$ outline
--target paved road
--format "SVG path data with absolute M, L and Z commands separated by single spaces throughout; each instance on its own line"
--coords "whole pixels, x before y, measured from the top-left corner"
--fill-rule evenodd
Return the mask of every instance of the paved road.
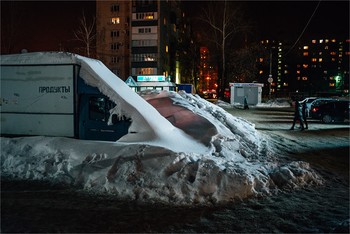
M 299 160 L 308 161 L 314 166 L 320 167 L 324 170 L 333 172 L 342 176 L 349 182 L 349 158 L 350 136 L 350 127 L 349 122 L 330 124 L 324 124 L 318 120 L 308 119 L 309 129 L 304 131 L 297 130 L 289 130 L 292 124 L 293 118 L 293 108 L 272 108 L 268 109 L 264 108 L 250 108 L 249 110 L 235 109 L 225 109 L 234 116 L 241 117 L 255 124 L 257 130 L 268 137 L 270 142 L 270 146 L 275 148 L 277 153 L 294 157 Z
M 252 122 L 256 125 L 256 129 L 261 130 L 285 130 L 290 128 L 292 124 L 293 119 L 294 109 L 292 108 L 252 108 L 245 110 L 232 108 L 225 110 L 235 116 L 244 118 Z M 307 120 L 309 124 L 309 130 L 326 129 L 346 128 L 350 128 L 349 121 L 342 123 L 324 124 L 319 120 L 308 118 Z

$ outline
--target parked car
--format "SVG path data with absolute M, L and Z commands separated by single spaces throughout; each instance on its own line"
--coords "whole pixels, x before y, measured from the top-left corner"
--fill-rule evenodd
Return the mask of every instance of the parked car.
M 345 119 L 349 119 L 349 107 L 350 103 L 349 101 L 339 100 L 335 100 L 330 102 L 313 107 L 310 113 L 312 118 L 321 120 L 322 122 L 326 123 L 330 123 L 339 121 L 341 122 L 345 120 Z
M 311 117 L 311 113 L 310 113 L 313 108 L 321 105 L 324 104 L 335 101 L 339 100 L 338 99 L 330 98 L 316 98 L 316 99 L 312 101 L 309 105 L 309 107 L 307 107 L 307 117 Z

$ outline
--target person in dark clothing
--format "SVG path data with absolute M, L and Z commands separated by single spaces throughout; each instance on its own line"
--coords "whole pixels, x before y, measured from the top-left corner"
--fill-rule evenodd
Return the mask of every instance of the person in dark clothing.
M 290 130 L 294 130 L 294 127 L 297 120 L 299 120 L 301 129 L 302 132 L 304 130 L 303 117 L 302 107 L 300 103 L 298 102 L 300 101 L 295 101 L 295 109 L 293 123 L 291 128 L 290 129 Z
M 247 99 L 248 98 L 244 97 L 244 109 L 249 109 L 248 102 L 247 104 Z
M 306 112 L 307 110 L 306 101 L 305 101 L 301 103 L 302 107 L 302 112 L 303 122 L 305 125 L 305 129 L 308 129 L 307 115 Z

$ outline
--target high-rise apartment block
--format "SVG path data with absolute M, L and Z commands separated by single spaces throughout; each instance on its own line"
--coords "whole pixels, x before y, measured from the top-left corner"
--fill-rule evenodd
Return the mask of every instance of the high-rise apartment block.
M 182 19 L 184 15 L 179 7 L 180 1 L 145 0 L 141 1 L 131 0 L 116 0 L 112 1 L 96 1 L 96 6 L 97 24 L 96 29 L 97 33 L 96 48 L 98 59 L 102 60 L 111 70 L 121 78 L 125 80 L 130 76 L 136 77 L 142 75 L 162 75 L 175 82 L 175 78 L 180 79 L 180 68 L 181 64 L 178 60 L 178 46 L 181 41 L 180 36 L 185 34 L 180 33 L 180 29 L 184 29 Z
M 349 40 L 339 40 L 334 38 L 332 39 L 314 39 L 300 47 L 298 51 L 298 62 L 296 66 L 296 87 L 299 87 L 300 91 L 306 91 L 322 93 L 349 93 Z
M 342 95 L 349 93 L 349 39 L 345 40 L 333 39 L 314 39 L 309 42 L 304 42 L 295 47 L 278 41 L 271 41 L 267 40 L 260 42 L 265 52 L 257 59 L 258 63 L 258 81 L 267 84 L 264 86 L 269 87 L 268 79 L 270 76 L 274 79 L 271 85 L 271 92 L 276 96 L 286 96 L 286 94 L 295 92 L 306 95 L 319 95 L 323 96 Z
M 98 1 L 96 3 L 96 52 L 97 58 L 103 62 L 110 70 L 121 78 L 124 79 L 128 77 L 130 73 L 130 17 L 131 5 L 130 1 Z

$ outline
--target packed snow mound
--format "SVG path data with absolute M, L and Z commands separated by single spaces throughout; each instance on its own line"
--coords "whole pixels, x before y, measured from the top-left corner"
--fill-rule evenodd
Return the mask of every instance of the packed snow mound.
M 96 193 L 101 193 L 115 195 L 118 199 L 137 200 L 143 202 L 162 202 L 176 205 L 213 204 L 231 202 L 249 197 L 268 195 L 284 188 L 297 188 L 322 183 L 322 179 L 304 162 L 280 162 L 271 156 L 261 155 L 255 159 L 242 157 L 238 160 L 233 157 L 225 157 L 214 154 L 206 154 L 174 152 L 165 148 L 141 144 L 129 145 L 131 144 L 88 141 L 64 138 L 42 137 L 27 137 L 23 138 L 1 138 L 1 175 L 19 179 L 43 180 L 72 186 Z M 227 148 L 224 152 L 230 152 Z
M 282 108 L 286 108 L 291 107 L 291 101 L 288 99 L 282 98 L 278 98 L 276 99 L 268 100 L 268 101 L 264 103 L 260 103 L 255 106 L 257 107 L 265 107 Z

